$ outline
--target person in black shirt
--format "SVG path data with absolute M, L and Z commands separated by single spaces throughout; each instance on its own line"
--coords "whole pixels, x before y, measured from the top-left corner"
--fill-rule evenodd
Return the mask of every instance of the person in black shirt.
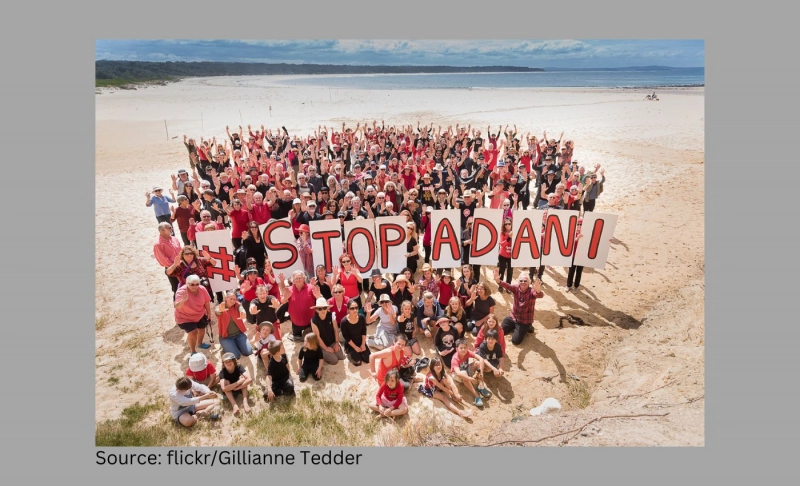
M 313 377 L 317 381 L 321 379 L 324 362 L 322 351 L 318 343 L 317 336 L 312 332 L 305 335 L 304 340 L 304 345 L 299 352 L 297 357 L 299 368 L 298 375 L 301 382 L 305 382 L 309 376 Z
M 444 317 L 438 320 L 436 324 L 438 328 L 434 339 L 434 343 L 437 351 L 448 369 L 451 367 L 451 361 L 456 349 L 455 343 L 459 338 L 459 333 L 451 324 L 450 318 Z
M 344 359 L 344 353 L 338 341 L 339 327 L 337 323 L 333 322 L 333 315 L 330 311 L 331 306 L 324 297 L 317 299 L 314 308 L 316 312 L 311 321 L 312 329 L 313 334 L 317 337 L 317 343 L 320 349 L 321 355 L 326 363 L 333 365 Z
M 391 297 L 391 285 L 389 281 L 383 277 L 379 269 L 373 269 L 370 276 L 370 284 L 368 296 L 366 302 L 372 302 L 373 296 L 377 302 L 383 294 L 389 294 Z
M 348 357 L 354 366 L 360 366 L 363 362 L 368 362 L 371 352 L 366 343 L 367 327 L 365 317 L 359 314 L 359 308 L 358 304 L 354 302 L 350 302 L 347 307 L 348 313 L 340 322 L 341 332 L 346 344 L 345 345 Z
M 494 375 L 498 377 L 503 376 L 504 373 L 501 367 L 501 361 L 504 356 L 502 348 L 498 341 L 498 332 L 494 329 L 490 329 L 485 332 L 484 340 L 479 346 L 476 352 L 480 357 L 485 359 L 495 368 L 493 371 Z
M 280 301 L 268 293 L 266 285 L 259 285 L 256 289 L 256 298 L 250 301 L 248 319 L 251 324 L 258 324 L 264 322 L 278 322 L 276 312 L 280 305 Z
M 270 401 L 274 400 L 275 396 L 285 395 L 290 396 L 295 396 L 294 384 L 292 380 L 287 358 L 285 354 L 285 350 L 282 341 L 274 341 L 269 344 L 268 349 L 271 355 L 266 375 L 266 380 L 267 390 L 264 394 L 265 400 Z
M 271 208 L 272 214 L 272 219 L 283 219 L 287 217 L 290 211 L 293 207 L 293 200 L 292 196 L 291 191 L 287 190 L 283 190 L 283 197 L 275 201 L 275 205 Z
M 225 353 L 222 358 L 223 366 L 219 373 L 220 381 L 220 386 L 232 407 L 234 415 L 238 414 L 239 410 L 234 397 L 240 394 L 242 395 L 242 404 L 245 412 L 249 412 L 250 408 L 248 404 L 248 386 L 253 382 L 247 370 L 243 366 L 239 365 L 233 353 Z

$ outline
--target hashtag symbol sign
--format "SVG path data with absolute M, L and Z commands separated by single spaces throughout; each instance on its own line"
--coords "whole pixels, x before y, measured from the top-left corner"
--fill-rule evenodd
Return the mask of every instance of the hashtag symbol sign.
M 225 282 L 230 282 L 235 277 L 235 273 L 231 265 L 233 261 L 233 255 L 229 254 L 226 247 L 220 247 L 218 252 L 212 251 L 209 247 L 204 245 L 203 250 L 207 252 L 210 256 L 218 261 L 220 266 L 207 267 L 208 276 L 210 280 L 219 274 Z

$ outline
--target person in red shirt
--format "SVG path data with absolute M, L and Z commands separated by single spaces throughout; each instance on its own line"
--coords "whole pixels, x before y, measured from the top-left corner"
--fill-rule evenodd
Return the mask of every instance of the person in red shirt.
M 282 296 L 281 303 L 288 304 L 288 312 L 291 317 L 292 336 L 289 338 L 296 342 L 302 342 L 304 332 L 310 332 L 311 328 L 311 320 L 314 314 L 314 306 L 317 298 L 322 297 L 318 287 L 306 283 L 306 274 L 302 271 L 298 270 L 292 273 L 292 279 L 293 285 L 287 289 L 284 284 L 285 278 L 284 274 L 280 273 L 277 277 Z
M 376 403 L 368 405 L 373 411 L 378 412 L 381 416 L 391 418 L 397 417 L 408 413 L 408 406 L 407 401 L 404 395 L 404 387 L 399 384 L 399 371 L 395 369 L 387 371 L 384 383 L 380 386 L 376 395 Z
M 506 276 L 506 283 L 511 284 L 513 269 L 511 265 L 512 230 L 513 226 L 511 219 L 504 219 L 499 241 L 499 259 L 498 266 L 501 280 L 505 271 Z M 506 292 L 501 286 L 500 292 Z
M 201 353 L 197 353 L 190 357 L 185 375 L 190 378 L 195 382 L 205 385 L 211 388 L 215 387 L 219 382 L 219 377 L 213 364 L 208 361 L 205 355 Z
M 478 407 L 483 407 L 483 402 L 481 395 L 485 398 L 489 398 L 491 394 L 483 381 L 484 368 L 488 368 L 494 371 L 498 370 L 485 360 L 473 352 L 468 350 L 466 339 L 459 339 L 456 343 L 456 352 L 452 358 L 451 363 L 451 371 L 455 377 L 461 381 L 470 393 L 475 397 L 474 404 Z
M 242 244 L 242 239 L 246 236 L 247 232 L 248 224 L 251 218 L 249 211 L 243 208 L 242 202 L 235 198 L 230 205 L 223 202 L 223 207 L 230 219 L 231 223 L 231 232 L 234 249 L 238 249 Z
M 185 195 L 179 195 L 177 198 L 178 207 L 171 206 L 172 215 L 170 221 L 175 222 L 177 221 L 182 240 L 185 245 L 190 245 L 191 243 L 188 237 L 188 232 L 190 225 L 189 220 L 196 217 L 197 213 L 196 209 L 190 204 L 189 198 Z

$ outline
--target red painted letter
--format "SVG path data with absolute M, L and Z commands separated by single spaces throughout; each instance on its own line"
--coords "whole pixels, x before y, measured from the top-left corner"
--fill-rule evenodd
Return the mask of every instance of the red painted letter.
M 380 268 L 386 268 L 389 266 L 389 248 L 395 246 L 400 246 L 405 240 L 405 230 L 400 224 L 387 223 L 389 224 L 382 224 L 378 226 L 379 231 L 378 238 L 380 250 Z M 388 232 L 393 231 L 397 232 L 397 237 L 393 239 L 389 239 Z
M 271 251 L 289 251 L 291 255 L 289 259 L 284 261 L 271 261 L 274 270 L 279 271 L 290 267 L 298 260 L 298 253 L 297 249 L 293 243 L 279 242 L 273 242 L 271 239 L 272 232 L 276 229 L 281 228 L 291 229 L 291 225 L 288 221 L 282 220 L 277 220 L 267 224 L 264 231 L 262 238 L 267 249 Z
M 577 222 L 577 216 L 570 216 L 568 224 L 568 234 L 565 240 L 560 221 L 557 215 L 549 214 L 547 218 L 544 241 L 543 255 L 550 255 L 550 245 L 554 230 L 558 243 L 558 248 L 562 256 L 568 257 L 572 255 L 574 248 L 575 237 Z
M 491 222 L 483 218 L 479 218 L 475 217 L 473 221 L 473 234 L 470 258 L 476 258 L 488 254 L 490 251 L 498 246 L 499 237 L 497 229 Z M 490 242 L 483 248 L 477 248 L 479 230 L 482 226 L 483 227 L 490 232 L 491 238 Z
M 460 240 L 451 223 L 448 219 L 442 219 L 439 225 L 432 236 L 432 254 L 431 258 L 436 262 L 440 259 L 442 245 L 448 245 L 454 260 L 461 260 L 461 249 Z
M 375 241 L 372 233 L 368 229 L 361 227 L 356 227 L 347 235 L 346 247 L 349 254 L 353 255 L 352 262 L 354 267 L 359 270 L 359 272 L 364 273 L 373 268 L 375 261 Z M 366 238 L 369 251 L 369 257 L 366 265 L 361 265 L 355 257 L 355 253 L 353 251 L 353 241 L 356 235 L 362 235 Z
M 331 244 L 331 239 L 341 239 L 341 231 L 319 231 L 312 233 L 311 237 L 316 240 L 321 240 L 323 247 L 323 254 L 325 265 L 325 269 L 326 273 L 331 273 L 333 265 L 332 257 Z
M 515 259 L 519 258 L 522 244 L 524 243 L 529 245 L 530 251 L 533 259 L 539 259 L 541 255 L 540 254 L 539 243 L 534 236 L 532 224 L 530 218 L 526 218 L 522 220 L 516 239 L 515 237 L 512 247 L 511 258 Z

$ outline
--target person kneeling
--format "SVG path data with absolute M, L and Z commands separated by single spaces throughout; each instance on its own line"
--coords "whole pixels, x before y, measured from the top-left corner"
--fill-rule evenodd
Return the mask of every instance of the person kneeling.
M 374 411 L 381 415 L 379 416 L 392 418 L 406 414 L 408 411 L 407 401 L 404 395 L 404 388 L 399 383 L 399 373 L 395 368 L 386 373 L 384 380 L 384 384 L 379 388 L 376 397 L 376 403 L 368 406 Z
M 195 382 L 184 376 L 178 379 L 169 392 L 170 404 L 170 412 L 173 419 L 182 426 L 191 427 L 196 424 L 197 420 L 195 414 L 200 412 L 209 414 L 209 418 L 216 420 L 219 416 L 217 409 L 219 402 L 217 399 L 217 394 L 213 392 L 205 385 Z

